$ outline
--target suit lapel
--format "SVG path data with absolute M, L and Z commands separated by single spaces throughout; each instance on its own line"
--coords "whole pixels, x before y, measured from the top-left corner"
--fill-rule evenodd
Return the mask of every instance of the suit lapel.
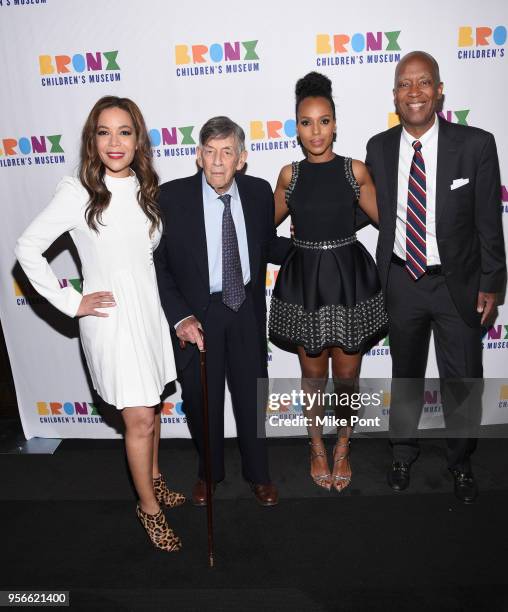
M 202 279 L 208 289 L 210 285 L 208 263 L 208 258 L 206 242 L 206 236 L 202 187 L 202 173 L 201 171 L 192 177 L 189 191 L 188 198 L 182 205 L 184 212 L 185 223 L 184 234 L 188 236 L 188 243 L 190 252 L 195 260 Z
M 245 224 L 248 247 L 251 282 L 255 285 L 257 271 L 259 266 L 259 241 L 257 231 L 257 210 L 252 195 L 246 187 L 243 175 L 239 174 L 235 176 L 242 207 Z
M 454 161 L 456 159 L 457 143 L 451 133 L 454 127 L 444 119 L 439 118 L 438 150 L 437 157 L 436 186 L 436 224 L 438 223 L 441 216 L 449 195 L 449 187 L 453 179 Z
M 397 208 L 398 176 L 400 141 L 402 127 L 399 125 L 398 129 L 394 129 L 388 133 L 383 145 L 385 171 L 387 179 L 387 187 L 393 220 L 396 220 Z

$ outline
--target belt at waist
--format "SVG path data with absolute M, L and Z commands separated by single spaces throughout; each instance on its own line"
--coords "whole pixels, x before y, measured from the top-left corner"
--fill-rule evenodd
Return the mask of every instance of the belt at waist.
M 426 275 L 442 275 L 442 267 L 443 266 L 439 265 L 426 266 Z M 403 267 L 405 267 L 406 263 L 405 261 L 399 257 L 394 253 L 392 255 L 391 262 L 396 265 Z
M 222 297 L 223 293 L 222 291 L 220 292 L 215 292 L 210 294 L 210 300 L 213 301 L 222 301 Z M 244 287 L 246 295 L 247 294 L 251 291 L 252 287 L 251 288 L 251 283 L 249 280 L 249 284 L 248 282 Z
M 338 239 L 334 240 L 324 241 L 314 241 L 302 240 L 294 238 L 292 240 L 294 245 L 299 248 L 308 249 L 323 250 L 339 248 L 357 242 L 357 237 L 355 233 L 353 235 Z

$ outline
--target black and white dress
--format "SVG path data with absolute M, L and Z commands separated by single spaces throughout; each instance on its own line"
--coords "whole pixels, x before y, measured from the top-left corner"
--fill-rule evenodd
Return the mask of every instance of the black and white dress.
M 292 180 L 286 192 L 286 200 L 294 227 L 293 245 L 280 269 L 274 289 L 270 306 L 269 329 L 271 339 L 286 344 L 303 346 L 308 355 L 317 355 L 326 347 L 337 346 L 350 353 L 358 352 L 371 342 L 382 337 L 387 330 L 388 320 L 384 305 L 375 261 L 355 236 L 355 213 L 360 190 L 353 173 L 351 159 L 336 155 L 332 160 L 322 163 L 312 163 L 307 160 L 292 163 Z

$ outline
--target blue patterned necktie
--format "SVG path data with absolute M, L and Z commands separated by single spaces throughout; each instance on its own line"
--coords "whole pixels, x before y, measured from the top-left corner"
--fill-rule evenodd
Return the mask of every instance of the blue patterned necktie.
M 224 208 L 222 220 L 222 300 L 224 304 L 234 311 L 237 312 L 245 299 L 245 290 L 237 237 L 234 223 L 231 212 L 231 195 L 225 194 L 218 198 L 224 203 Z
M 421 142 L 417 140 L 412 143 L 414 153 L 409 176 L 406 227 L 406 270 L 415 281 L 425 274 L 427 263 L 426 236 L 426 180 L 425 165 L 421 150 Z

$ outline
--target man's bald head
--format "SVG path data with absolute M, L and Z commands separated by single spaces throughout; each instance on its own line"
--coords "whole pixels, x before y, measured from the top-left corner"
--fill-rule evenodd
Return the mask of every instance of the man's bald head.
M 431 71 L 434 83 L 437 84 L 441 83 L 441 80 L 439 66 L 437 62 L 433 56 L 423 51 L 416 50 L 404 55 L 398 63 L 396 67 L 394 80 L 395 86 L 397 83 L 399 74 L 404 66 L 411 60 L 416 58 L 427 62 Z
M 436 61 L 430 54 L 420 51 L 414 51 L 404 56 L 397 65 L 395 72 L 395 80 L 393 92 L 395 106 L 401 123 L 412 136 L 418 138 L 426 132 L 435 122 L 435 115 L 442 103 L 443 85 L 440 80 L 439 67 Z

